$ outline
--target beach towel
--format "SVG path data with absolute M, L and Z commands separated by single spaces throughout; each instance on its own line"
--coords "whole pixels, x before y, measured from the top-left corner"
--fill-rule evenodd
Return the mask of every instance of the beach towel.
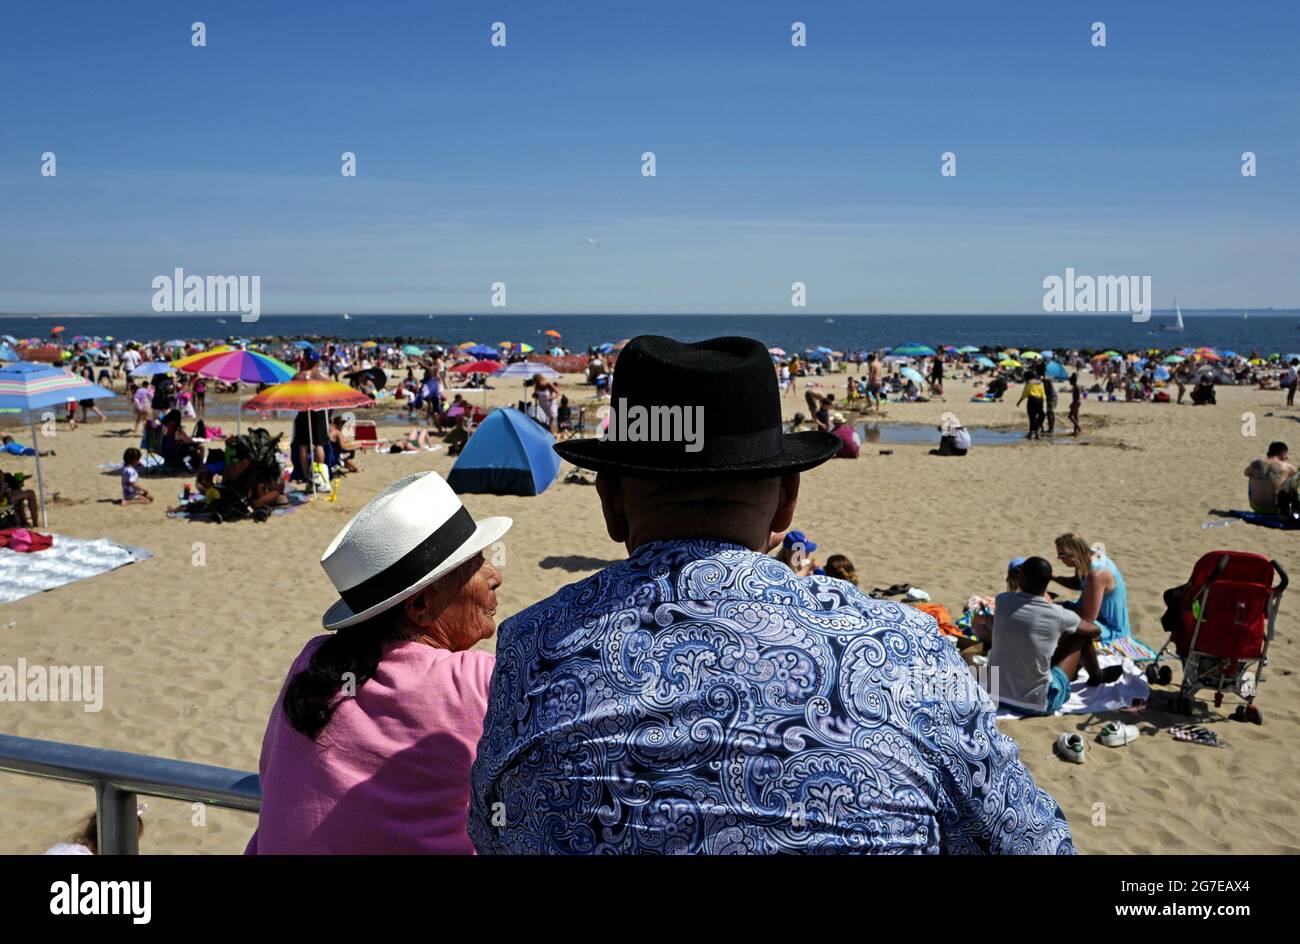
M 176 518 L 185 517 L 193 521 L 213 522 L 213 515 L 204 510 L 205 500 L 201 497 L 196 497 L 187 504 L 174 509 L 169 509 L 166 513 L 167 518 Z M 269 516 L 281 516 L 291 513 L 309 502 L 309 495 L 304 492 L 290 492 L 284 493 L 290 504 L 283 505 L 268 506 Z
M 1112 665 L 1123 665 L 1123 675 L 1115 682 L 1098 686 L 1088 686 L 1084 674 L 1070 684 L 1069 697 L 1055 715 L 1113 712 L 1129 707 L 1139 700 L 1150 700 L 1150 687 L 1143 674 L 1131 660 L 1109 653 L 1099 653 L 1099 666 L 1104 669 Z M 1024 716 L 1005 708 L 999 708 L 997 719 L 1020 719 Z
M 954 623 L 949 612 L 946 607 L 940 604 L 927 602 L 916 602 L 909 605 L 930 615 L 935 619 L 941 632 L 945 635 L 953 636 L 961 638 L 969 635 Z
M 1260 513 L 1252 511 L 1240 510 L 1217 511 L 1213 510 L 1209 513 L 1223 517 L 1239 519 L 1253 525 L 1277 529 L 1288 529 L 1286 524 L 1277 513 Z
M 1117 638 L 1108 643 L 1097 646 L 1099 653 L 1103 655 L 1107 654 L 1130 660 L 1136 664 L 1154 661 L 1157 653 L 1150 647 L 1131 636 Z
M 36 554 L 18 553 L 7 548 L 0 548 L 0 603 L 12 602 L 28 596 L 113 570 L 150 557 L 151 553 L 141 548 L 117 544 L 105 538 L 90 540 L 58 535 L 51 547 Z

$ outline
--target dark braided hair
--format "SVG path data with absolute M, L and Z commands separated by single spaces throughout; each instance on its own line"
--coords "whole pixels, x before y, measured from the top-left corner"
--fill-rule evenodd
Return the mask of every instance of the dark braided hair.
M 283 697 L 283 709 L 292 726 L 298 731 L 315 739 L 329 722 L 335 708 L 330 704 L 343 685 L 345 673 L 353 673 L 357 689 L 377 671 L 384 642 L 404 638 L 407 630 L 401 617 L 403 608 L 399 605 L 361 623 L 340 629 L 313 652 L 307 666 L 290 680 Z

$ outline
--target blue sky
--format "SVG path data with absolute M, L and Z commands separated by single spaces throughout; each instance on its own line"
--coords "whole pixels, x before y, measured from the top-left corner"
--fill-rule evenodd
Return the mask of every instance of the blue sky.
M 806 282 L 809 314 L 865 312 L 1031 312 L 1041 307 L 1043 276 L 1065 272 L 1152 275 L 1157 309 L 1300 305 L 1300 4 L 957 2 L 534 3 L 332 2 L 51 2 L 0 9 L 0 311 L 148 312 L 153 278 L 182 266 L 188 273 L 261 275 L 263 312 L 489 312 L 491 282 L 506 282 L 509 312 L 790 312 L 790 282 Z M 357 153 L 358 177 L 339 175 L 341 152 Z M 807 23 L 808 47 L 790 46 L 790 23 Z M 1242 151 L 1258 154 L 1258 177 L 1240 175 Z M 939 175 L 941 152 L 957 153 L 957 177 Z M 190 23 L 207 24 L 207 48 L 190 46 Z M 508 46 L 490 46 L 491 22 L 506 22 Z M 1107 48 L 1089 44 L 1093 20 L 1107 24 Z M 58 177 L 40 176 L 42 152 L 57 154 Z M 642 177 L 640 155 L 654 150 L 658 176 Z

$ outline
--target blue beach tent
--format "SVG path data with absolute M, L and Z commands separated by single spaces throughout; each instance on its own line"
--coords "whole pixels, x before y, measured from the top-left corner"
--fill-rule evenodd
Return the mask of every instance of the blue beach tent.
M 555 438 L 536 421 L 514 408 L 501 408 L 493 411 L 471 436 L 446 479 L 456 493 L 512 494 L 529 496 L 540 494 L 552 484 L 560 469 L 560 459 L 553 449 Z
M 1058 361 L 1052 360 L 1047 363 L 1046 372 L 1047 376 L 1051 379 L 1058 380 L 1064 380 L 1068 379 L 1069 374 L 1065 366 Z

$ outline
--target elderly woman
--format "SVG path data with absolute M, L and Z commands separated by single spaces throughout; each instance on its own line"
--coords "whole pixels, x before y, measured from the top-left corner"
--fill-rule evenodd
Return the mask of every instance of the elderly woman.
M 258 854 L 474 853 L 466 831 L 470 771 L 482 729 L 494 656 L 472 647 L 493 635 L 500 575 L 482 554 L 512 526 L 510 518 L 490 518 L 476 524 L 445 481 L 434 472 L 408 476 L 379 494 L 336 537 L 320 561 L 341 597 L 323 616 L 323 625 L 335 633 L 313 638 L 294 662 L 266 729 L 259 768 L 263 796 L 258 828 L 245 851 Z
M 1079 600 L 1060 604 L 1078 613 L 1082 620 L 1096 623 L 1102 630 L 1100 640 L 1104 645 L 1117 638 L 1131 635 L 1128 613 L 1126 584 L 1120 570 L 1105 554 L 1103 549 L 1095 550 L 1077 534 L 1067 533 L 1054 540 L 1058 558 L 1066 567 L 1073 569 L 1073 574 L 1065 577 L 1053 576 L 1054 581 L 1068 588 L 1081 591 Z

